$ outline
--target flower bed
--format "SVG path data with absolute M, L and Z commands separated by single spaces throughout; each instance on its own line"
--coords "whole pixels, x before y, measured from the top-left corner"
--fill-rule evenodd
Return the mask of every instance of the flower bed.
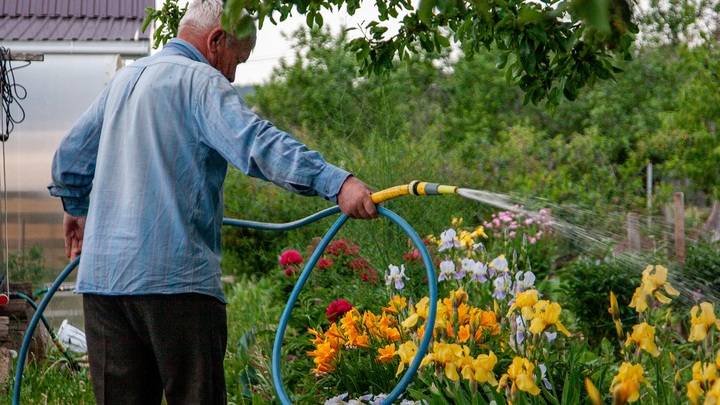
M 586 336 L 574 329 L 574 314 L 564 311 L 549 280 L 536 278 L 529 253 L 533 246 L 553 237 L 548 222 L 531 217 L 520 221 L 503 212 L 481 226 L 465 229 L 460 219 L 436 238 L 430 235 L 425 240 L 438 270 L 438 287 L 440 296 L 435 324 L 427 325 L 429 298 L 423 295 L 427 284 L 421 275 L 419 254 L 415 250 L 399 254 L 397 263 L 388 263 L 383 276 L 379 276 L 370 260 L 360 254 L 360 249 L 348 240 L 338 240 L 326 249 L 305 298 L 316 305 L 302 305 L 294 311 L 285 344 L 290 367 L 312 361 L 306 368 L 302 392 L 294 391 L 295 396 L 314 403 L 379 403 L 393 389 L 417 354 L 424 333 L 433 333 L 434 338 L 415 377 L 403 397 L 406 403 L 506 404 L 647 403 L 715 403 L 720 397 L 720 352 L 717 338 L 719 325 L 712 302 L 698 302 L 689 311 L 672 300 L 681 294 L 668 282 L 668 270 L 661 265 L 646 265 L 640 285 L 628 304 L 635 314 L 623 319 L 617 297 L 607 290 L 607 306 L 596 310 L 597 317 L 606 319 L 617 339 L 603 339 L 591 346 Z M 303 261 L 297 250 L 281 255 L 282 273 L 290 287 Z

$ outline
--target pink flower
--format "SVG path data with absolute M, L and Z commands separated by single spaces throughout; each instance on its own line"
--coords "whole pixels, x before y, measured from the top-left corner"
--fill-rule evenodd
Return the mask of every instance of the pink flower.
M 293 270 L 289 267 L 285 269 L 285 272 L 286 276 L 291 276 L 293 274 Z
M 299 253 L 295 250 L 290 250 L 283 252 L 280 258 L 280 262 L 281 266 L 285 267 L 292 264 L 299 264 L 303 262 L 303 259 Z
M 332 266 L 334 264 L 333 263 L 332 259 L 326 258 L 321 258 L 320 260 L 319 258 L 317 265 L 318 269 L 323 270 L 328 268 Z
M 332 323 L 336 321 L 338 317 L 342 316 L 353 308 L 353 305 L 349 302 L 345 300 L 340 299 L 331 303 L 327 308 L 326 314 L 328 321 Z

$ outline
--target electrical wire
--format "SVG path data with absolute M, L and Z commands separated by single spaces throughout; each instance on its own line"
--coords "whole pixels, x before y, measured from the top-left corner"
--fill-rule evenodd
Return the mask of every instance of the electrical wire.
M 31 62 L 19 67 L 13 67 L 11 63 L 12 57 L 11 51 L 4 47 L 0 46 L 0 86 L 1 108 L 3 115 L 3 124 L 0 128 L 0 141 L 4 142 L 8 140 L 10 134 L 14 129 L 15 125 L 24 121 L 26 116 L 24 109 L 17 100 L 24 100 L 27 96 L 27 91 L 25 87 L 16 83 L 15 79 L 14 70 L 28 66 Z M 20 114 L 19 117 L 14 117 L 11 108 L 14 103 L 17 110 Z
M 6 151 L 5 144 L 14 128 L 16 123 L 21 123 L 25 118 L 25 112 L 23 108 L 17 101 L 25 99 L 27 95 L 25 87 L 16 83 L 15 80 L 14 69 L 11 63 L 12 56 L 10 50 L 4 47 L 0 47 L 0 111 L 2 111 L 3 120 L 0 126 L 0 142 L 2 142 L 2 191 L 3 197 L 0 212 L 2 216 L 3 224 L 3 248 L 4 278 L 2 284 L 6 285 L 6 291 L 8 298 L 10 294 L 9 261 L 8 210 L 7 172 L 6 167 Z M 13 117 L 12 110 L 13 105 L 17 105 L 17 110 L 20 114 L 19 118 Z

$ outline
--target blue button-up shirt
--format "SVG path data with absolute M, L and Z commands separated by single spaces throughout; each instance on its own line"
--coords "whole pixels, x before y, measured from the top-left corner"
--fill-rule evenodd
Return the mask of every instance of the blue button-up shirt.
M 317 195 L 333 201 L 349 173 L 324 161 L 321 156 L 252 113 L 227 79 L 206 60 L 199 51 L 186 41 L 174 38 L 157 54 L 138 60 L 118 71 L 107 87 L 61 141 L 53 160 L 50 194 L 62 197 L 65 212 L 77 216 L 88 215 L 75 292 L 111 295 L 194 293 L 208 294 L 224 301 L 220 270 L 223 205 L 223 187 L 228 162 L 248 175 L 269 181 L 298 194 Z

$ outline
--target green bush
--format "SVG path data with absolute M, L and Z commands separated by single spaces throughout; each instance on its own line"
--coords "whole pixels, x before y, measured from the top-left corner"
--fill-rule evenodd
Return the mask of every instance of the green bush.
M 607 310 L 610 306 L 610 291 L 614 293 L 618 301 L 621 311 L 621 319 L 625 320 L 631 318 L 635 315 L 628 305 L 640 281 L 640 273 L 646 265 L 633 261 L 607 257 L 601 260 L 583 256 L 568 264 L 557 272 L 558 292 L 559 296 L 557 300 L 563 303 L 563 308 L 574 314 L 576 327 L 588 340 L 591 347 L 597 346 L 603 338 L 616 340 L 616 334 L 612 319 Z M 633 322 L 624 322 L 626 326 Z
M 43 253 L 43 247 L 40 245 L 35 245 L 27 251 L 21 251 L 9 255 L 8 262 L 11 280 L 31 282 L 34 289 L 39 289 L 44 281 L 50 279 L 52 276 L 50 269 L 45 264 Z
M 679 301 L 689 307 L 695 305 L 703 301 L 716 302 L 720 302 L 720 294 L 718 291 L 718 285 L 720 285 L 720 242 L 716 241 L 714 242 L 702 239 L 687 245 L 685 262 L 678 264 L 676 279 L 680 290 L 684 293 L 680 296 Z

